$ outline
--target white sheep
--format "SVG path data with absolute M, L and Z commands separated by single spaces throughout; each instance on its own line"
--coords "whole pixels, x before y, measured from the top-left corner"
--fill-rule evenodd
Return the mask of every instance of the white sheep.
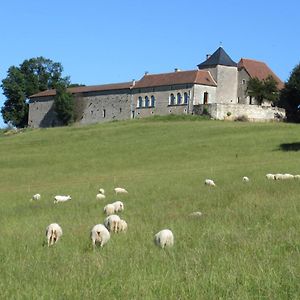
M 203 215 L 202 212 L 198 211 L 194 212 L 193 212 L 188 216 L 193 217 L 201 217 Z
M 99 192 L 96 196 L 97 201 L 98 200 L 102 200 L 106 198 L 106 196 L 104 194 L 100 193 Z
M 54 198 L 54 203 L 63 202 L 67 202 L 65 201 L 71 200 L 71 196 L 70 195 L 64 196 L 66 195 L 56 195 Z
M 123 193 L 127 194 L 129 192 L 125 189 L 120 187 L 116 187 L 115 189 L 114 187 L 114 190 L 116 194 L 122 193 L 125 194 Z
M 155 235 L 154 240 L 156 245 L 162 248 L 166 247 L 170 247 L 173 246 L 174 242 L 174 237 L 172 231 L 168 229 L 163 229 L 165 230 L 162 230 L 156 234 Z
M 283 180 L 290 179 L 294 179 L 294 175 L 290 174 L 283 174 L 282 177 Z
M 62 229 L 57 223 L 51 223 L 46 229 L 46 235 L 48 243 L 48 247 L 54 244 L 59 240 L 62 235 L 63 234 Z
M 104 207 L 103 211 L 104 209 L 104 213 L 108 216 L 111 215 L 115 213 L 115 206 L 112 204 L 108 204 Z
M 300 175 L 294 175 L 294 179 L 300 179 Z
M 112 204 L 113 206 L 114 204 L 115 212 L 119 212 L 124 210 L 124 205 L 122 201 L 116 201 L 113 203 Z
M 104 221 L 104 226 L 111 232 L 118 232 L 119 230 L 120 222 L 121 220 L 119 216 L 117 215 L 109 215 Z
M 99 194 L 100 193 L 104 195 L 105 194 L 105 190 L 102 188 L 100 188 L 99 190 Z
M 98 243 L 100 244 L 100 247 L 102 247 L 108 242 L 110 238 L 110 234 L 106 227 L 102 224 L 97 224 L 92 228 L 91 233 L 92 244 L 95 248 L 97 242 Z
M 121 232 L 121 231 L 126 232 L 128 227 L 127 222 L 124 220 L 122 218 L 119 222 L 119 226 L 118 231 Z
M 266 178 L 270 180 L 275 180 L 275 176 L 276 175 L 272 174 L 268 173 L 270 174 L 266 174 Z
M 251 180 L 246 176 L 245 176 L 241 179 L 245 182 L 249 182 Z
M 30 200 L 31 201 L 37 201 L 41 199 L 41 195 L 39 194 L 34 194 Z
M 214 186 L 215 188 L 216 185 L 213 180 L 209 179 L 206 179 L 205 181 L 205 185 L 212 186 Z

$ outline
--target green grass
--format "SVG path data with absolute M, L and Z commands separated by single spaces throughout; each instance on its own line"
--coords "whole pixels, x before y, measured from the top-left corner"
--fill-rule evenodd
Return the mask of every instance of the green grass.
M 300 299 L 300 181 L 267 181 L 265 173 L 284 173 L 299 174 L 300 159 L 298 151 L 281 151 L 281 144 L 299 143 L 300 129 L 299 125 L 276 123 L 250 123 L 211 121 L 192 117 L 182 118 L 172 116 L 85 126 L 32 130 L 8 136 L 0 136 L 0 165 L 1 169 L 0 192 L 0 283 L 1 299 Z M 119 199 L 126 205 L 122 217 L 128 222 L 128 233 L 115 234 L 103 249 L 92 250 L 89 234 L 93 225 L 103 222 L 105 217 L 102 212 L 104 205 Z M 164 227 L 174 231 L 175 243 L 173 248 L 162 250 L 154 246 L 153 235 Z M 52 248 L 45 247 L 45 229 L 51 222 L 58 222 L 63 228 L 63 238 Z M 52 198 L 57 194 L 72 194 L 72 201 L 55 205 Z M 115 185 L 128 188 L 129 195 L 116 197 L 112 192 Z M 101 202 L 94 198 L 100 186 L 106 190 L 107 199 Z M 218 186 L 212 189 L 203 185 L 206 178 L 213 178 Z M 29 202 L 30 196 L 38 192 L 43 196 L 39 203 Z M 187 214 L 200 210 L 204 215 L 199 219 L 190 219 Z M 249 185 L 242 182 L 242 176 L 250 177 Z

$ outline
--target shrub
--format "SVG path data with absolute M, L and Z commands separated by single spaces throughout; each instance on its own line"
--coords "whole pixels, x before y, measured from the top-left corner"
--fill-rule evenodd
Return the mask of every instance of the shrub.
M 235 121 L 245 122 L 248 122 L 249 120 L 249 119 L 246 115 L 242 115 L 237 117 L 236 116 Z

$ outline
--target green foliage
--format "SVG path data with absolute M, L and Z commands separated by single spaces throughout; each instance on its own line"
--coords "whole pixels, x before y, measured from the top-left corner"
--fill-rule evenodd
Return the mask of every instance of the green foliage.
M 64 125 L 68 125 L 71 124 L 74 120 L 74 99 L 71 93 L 67 92 L 67 87 L 63 84 L 58 84 L 56 88 L 56 94 L 54 100 L 54 109 L 57 115 L 58 120 Z
M 69 84 L 69 77 L 62 78 L 62 73 L 63 69 L 60 63 L 57 63 L 43 57 L 37 57 L 26 60 L 18 67 L 13 66 L 8 69 L 7 76 L 2 82 L 1 86 L 4 92 L 2 93 L 7 97 L 3 107 L 0 109 L 5 123 L 11 123 L 17 127 L 23 127 L 27 126 L 28 120 L 28 100 L 29 96 L 44 90 L 55 88 L 58 83 Z
M 287 119 L 290 121 L 300 122 L 300 64 L 298 64 L 293 70 L 288 80 L 285 84 L 284 90 L 283 88 L 281 92 L 279 104 L 280 106 L 286 109 Z
M 246 94 L 255 98 L 259 105 L 261 105 L 264 100 L 267 100 L 273 102 L 273 103 L 278 101 L 279 94 L 278 92 L 277 83 L 275 79 L 270 75 L 266 79 L 262 80 L 257 79 L 259 78 L 253 77 L 255 78 L 250 78 L 247 84 Z
M 299 151 L 282 151 L 278 149 L 281 143 L 299 143 L 300 129 L 296 124 L 276 123 L 253 123 L 179 120 L 150 122 L 145 119 L 76 127 L 38 129 L 7 137 L 0 137 L 0 164 L 1 168 L 0 195 L 1 224 L 0 229 L 0 281 L 1 299 L 237 299 L 298 299 L 300 294 L 299 272 L 300 268 L 299 201 L 300 181 L 269 181 L 264 177 L 268 172 L 298 174 L 300 161 Z M 117 199 L 112 189 L 117 186 L 124 186 L 130 193 L 121 197 L 126 209 L 119 215 L 128 222 L 127 234 L 112 234 L 110 241 L 101 249 L 92 250 L 89 234 L 93 226 L 104 221 L 103 206 Z M 153 235 L 164 227 L 174 231 L 175 243 L 173 248 L 162 250 L 153 245 Z M 63 237 L 53 248 L 44 247 L 46 225 L 55 222 L 59 223 L 63 230 Z M 72 201 L 54 205 L 53 196 L 64 193 L 72 195 Z M 106 199 L 98 202 L 95 197 L 100 187 L 106 189 Z M 210 188 L 204 185 L 205 178 L 212 178 L 217 183 L 217 188 Z M 203 217 L 190 219 L 188 215 L 194 211 L 203 211 Z M 30 197 L 38 192 L 43 196 L 39 202 L 29 202 Z M 241 181 L 244 175 L 250 178 L 249 185 Z

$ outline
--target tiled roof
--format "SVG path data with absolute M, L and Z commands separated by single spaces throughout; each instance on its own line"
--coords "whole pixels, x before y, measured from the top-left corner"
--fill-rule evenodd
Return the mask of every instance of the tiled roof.
M 107 84 L 103 85 L 85 86 L 72 87 L 67 89 L 67 91 L 73 94 L 82 93 L 92 92 L 103 91 L 115 90 L 130 89 L 132 85 L 132 82 L 126 82 L 124 83 Z M 57 95 L 56 94 L 56 90 L 54 89 L 50 89 L 52 90 L 46 90 L 30 96 L 30 98 L 53 96 Z
M 196 70 L 192 70 L 190 71 L 179 71 L 170 73 L 156 74 L 148 74 L 143 76 L 141 80 L 140 80 L 135 84 L 134 88 L 141 88 L 154 87 L 170 85 L 185 84 L 199 84 L 211 86 L 215 86 L 217 85 L 211 75 L 208 71 L 200 70 L 202 71 Z
M 247 72 L 251 78 L 255 78 L 255 77 L 261 80 L 265 79 L 270 75 L 275 79 L 278 84 L 277 88 L 281 89 L 285 86 L 284 85 L 283 83 L 277 75 L 263 62 L 257 61 L 255 60 L 242 58 L 239 62 L 238 64 L 238 68 L 240 69 L 244 68 Z
M 216 66 L 218 65 L 231 66 L 236 67 L 237 65 L 229 56 L 222 47 L 219 47 L 207 60 L 198 65 L 197 65 L 199 69 L 203 69 Z

